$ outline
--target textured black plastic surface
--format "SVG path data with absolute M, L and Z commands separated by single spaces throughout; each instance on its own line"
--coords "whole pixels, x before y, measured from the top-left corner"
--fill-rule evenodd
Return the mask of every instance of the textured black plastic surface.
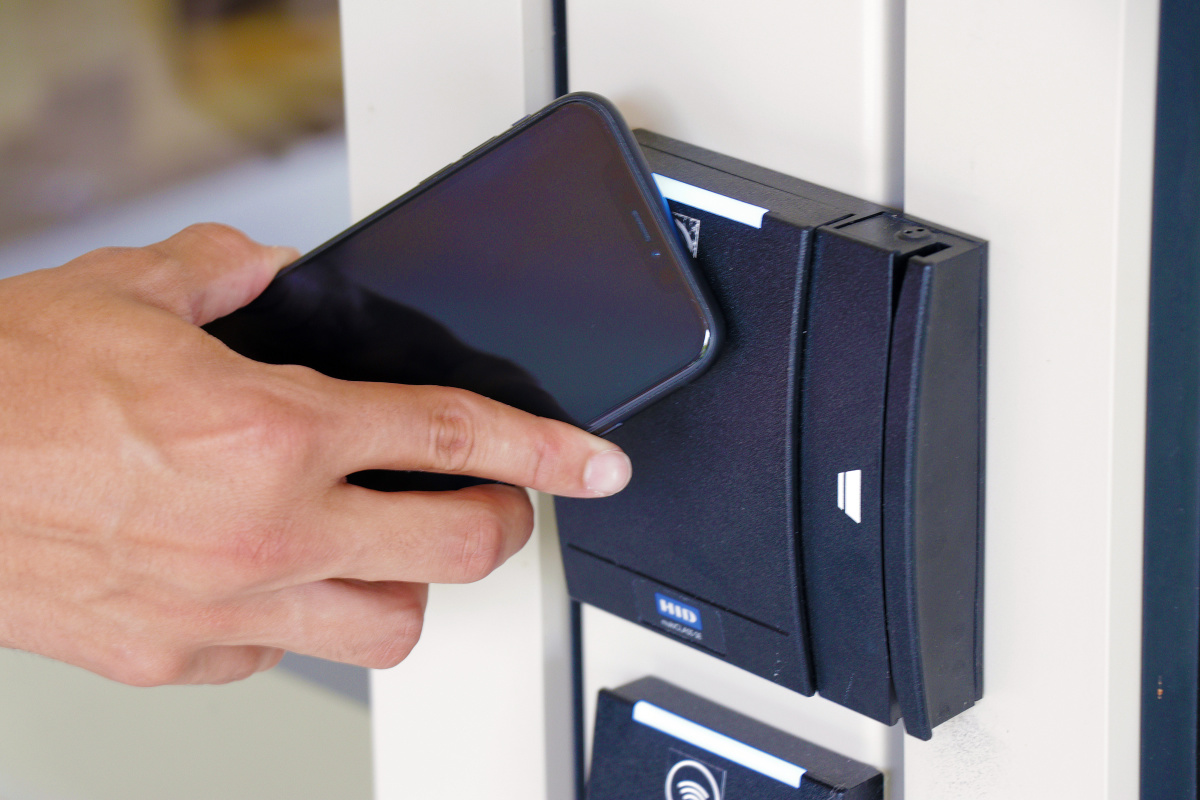
M 833 229 L 819 230 L 810 283 L 802 400 L 800 489 L 805 576 L 817 682 L 822 695 L 889 725 L 897 719 L 890 684 L 884 606 L 882 548 L 882 503 L 883 419 L 887 388 L 888 353 L 895 253 Z M 862 488 L 856 499 L 839 502 L 839 479 L 850 472 L 858 477 L 852 482 Z
M 982 359 L 985 248 L 961 240 L 941 252 L 909 259 L 901 284 L 893 330 L 885 442 L 884 509 L 884 557 L 887 618 L 894 686 L 908 733 L 924 739 L 932 737 L 932 728 L 969 707 L 982 696 L 982 513 L 984 365 Z
M 931 717 L 941 721 L 977 700 L 976 599 L 982 406 L 981 313 L 983 247 L 978 243 L 888 212 L 818 229 L 811 270 L 802 398 L 800 493 L 805 576 L 817 685 L 822 695 L 889 725 L 904 715 L 909 732 L 928 739 Z M 909 284 L 917 285 L 918 261 L 928 270 L 936 263 L 937 304 L 908 307 Z M 913 656 L 921 630 L 936 648 L 923 659 Z M 842 491 L 849 473 L 858 492 Z
M 813 693 L 797 570 L 796 454 L 795 449 L 798 328 L 809 236 L 814 226 L 845 217 L 846 211 L 799 198 L 647 146 L 646 155 L 654 171 L 771 209 L 759 229 L 673 202 L 672 211 L 699 221 L 699 248 L 696 261 L 728 322 L 723 352 L 703 378 L 641 412 L 608 436 L 627 451 L 636 466 L 632 485 L 617 496 L 601 500 L 556 500 L 571 595 L 700 647 L 704 645 L 637 613 L 634 599 L 635 581 L 643 579 L 675 592 L 678 600 L 702 600 L 722 614 L 726 659 L 804 694 Z
M 718 783 L 722 798 L 752 798 L 759 800 L 880 800 L 883 796 L 883 775 L 873 768 L 748 718 L 655 678 L 645 678 L 611 691 L 602 690 L 598 702 L 588 800 L 641 800 L 664 797 L 668 772 L 682 760 L 693 760 L 707 766 Z M 796 788 L 698 746 L 637 722 L 631 714 L 638 700 L 649 703 L 805 770 Z

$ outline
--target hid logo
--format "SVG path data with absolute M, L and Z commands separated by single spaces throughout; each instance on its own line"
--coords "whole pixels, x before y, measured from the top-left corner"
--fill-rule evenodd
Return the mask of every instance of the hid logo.
M 697 630 L 702 630 L 701 613 L 695 608 L 656 592 L 655 601 L 658 613 L 662 616 L 681 623 Z

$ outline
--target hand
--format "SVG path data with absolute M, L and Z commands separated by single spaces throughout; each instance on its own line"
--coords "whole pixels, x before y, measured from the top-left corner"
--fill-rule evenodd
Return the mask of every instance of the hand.
M 522 546 L 532 530 L 532 512 L 524 490 L 488 484 L 452 492 L 382 494 L 345 483 L 345 475 L 364 469 L 422 470 L 473 475 L 572 497 L 605 496 L 621 489 L 629 478 L 629 461 L 615 446 L 568 425 L 532 416 L 458 389 L 336 381 L 303 367 L 265 365 L 241 357 L 197 327 L 250 302 L 296 252 L 257 245 L 232 229 L 203 224 L 147 248 L 98 250 L 60 267 L 0 281 L 0 598 L 0 645 L 37 652 L 133 685 L 234 681 L 274 665 L 286 650 L 373 667 L 390 667 L 404 658 L 418 639 L 428 582 L 468 582 L 484 577 Z

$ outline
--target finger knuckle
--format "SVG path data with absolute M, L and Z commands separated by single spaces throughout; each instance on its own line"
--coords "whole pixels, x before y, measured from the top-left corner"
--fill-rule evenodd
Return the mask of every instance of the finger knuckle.
M 258 399 L 242 416 L 232 431 L 234 446 L 240 453 L 243 462 L 252 466 L 258 479 L 272 485 L 280 482 L 287 483 L 310 466 L 314 450 L 312 435 L 315 425 L 312 415 L 297 404 L 275 396 L 266 396 Z
M 431 466 L 436 472 L 459 473 L 468 469 L 471 465 L 477 440 L 475 417 L 470 403 L 464 393 L 451 391 L 444 394 L 432 409 L 429 426 L 430 434 L 429 445 Z
M 460 582 L 475 582 L 487 576 L 502 563 L 506 550 L 506 527 L 495 509 L 483 504 L 469 511 L 462 527 L 455 571 Z
M 123 261 L 140 258 L 143 252 L 141 248 L 121 246 L 105 246 L 90 251 L 82 256 L 80 260 L 88 262 L 98 262 L 102 263 Z
M 215 602 L 212 601 L 196 605 L 190 613 L 184 611 L 178 615 L 181 622 L 188 625 L 193 634 L 206 641 L 217 643 L 225 642 L 236 638 L 246 629 L 247 615 L 237 603 L 228 601 Z M 229 581 L 221 578 L 208 581 L 210 596 L 222 590 L 229 592 Z
M 223 542 L 223 559 L 232 575 L 214 572 L 208 573 L 217 580 L 216 585 L 210 586 L 210 591 L 229 590 L 229 577 L 242 587 L 251 587 L 268 582 L 293 562 L 295 549 L 286 527 L 279 525 L 260 525 L 232 531 Z
M 230 589 L 220 582 L 228 578 L 242 588 L 271 578 L 298 556 L 298 513 L 292 500 L 297 497 L 299 482 L 312 471 L 316 457 L 307 421 L 293 406 L 261 398 L 229 412 L 215 436 L 201 436 L 207 462 L 223 472 L 222 483 L 230 492 L 220 517 L 214 517 L 200 546 L 221 568 L 213 571 L 208 560 L 197 561 L 198 570 L 191 577 L 195 588 L 208 596 Z
M 423 628 L 423 613 L 419 607 L 415 607 L 409 602 L 396 609 L 389 619 L 385 636 L 366 653 L 362 665 L 374 669 L 388 669 L 402 662 L 411 652 L 418 642 Z
M 128 655 L 113 671 L 110 677 L 119 682 L 135 687 L 151 687 L 177 684 L 185 682 L 190 666 L 190 659 L 183 653 L 161 650 L 143 650 Z
M 210 677 L 208 681 L 215 684 L 223 684 L 236 682 L 244 680 L 263 670 L 268 669 L 278 662 L 278 658 L 268 659 L 263 655 L 265 648 L 257 647 L 241 647 L 227 654 L 223 668 L 220 672 Z
M 252 509 L 238 512 L 230 519 L 215 523 L 202 534 L 201 541 L 188 548 L 186 558 L 176 561 L 177 570 L 172 579 L 176 586 L 187 593 L 184 597 L 193 605 L 178 612 L 187 618 L 193 626 L 219 640 L 226 634 L 237 631 L 242 621 L 235 609 L 227 606 L 230 600 L 243 592 L 272 586 L 303 561 L 304 549 L 294 531 L 295 524 L 282 512 Z
M 294 410 L 285 404 L 272 402 L 268 398 L 256 408 L 252 416 L 245 421 L 244 428 L 239 434 L 242 443 L 252 454 L 272 460 L 282 459 L 286 462 L 291 454 L 299 449 L 304 439 L 303 424 Z
M 236 228 L 225 224 L 213 222 L 201 222 L 190 225 L 182 231 L 182 235 L 203 238 L 222 249 L 235 251 L 253 249 L 258 246 L 245 234 Z
M 528 449 L 528 461 L 526 473 L 529 477 L 526 486 L 549 486 L 554 484 L 567 444 L 558 436 L 552 433 L 538 438 Z
M 87 275 L 100 281 L 111 289 L 121 288 L 139 297 L 147 297 L 172 282 L 180 267 L 180 261 L 170 253 L 155 245 L 132 247 L 111 246 L 95 249 L 69 263 L 66 267 L 85 269 Z

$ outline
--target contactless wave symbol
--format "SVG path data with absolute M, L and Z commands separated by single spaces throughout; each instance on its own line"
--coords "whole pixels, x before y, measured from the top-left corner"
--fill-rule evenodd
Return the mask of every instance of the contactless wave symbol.
M 675 786 L 675 790 L 681 800 L 710 800 L 710 796 L 708 791 L 698 783 L 694 781 L 680 781 Z
M 713 773 L 706 765 L 691 759 L 685 759 L 674 764 L 668 773 L 665 788 L 666 800 L 721 800 L 720 789 L 716 778 Z

